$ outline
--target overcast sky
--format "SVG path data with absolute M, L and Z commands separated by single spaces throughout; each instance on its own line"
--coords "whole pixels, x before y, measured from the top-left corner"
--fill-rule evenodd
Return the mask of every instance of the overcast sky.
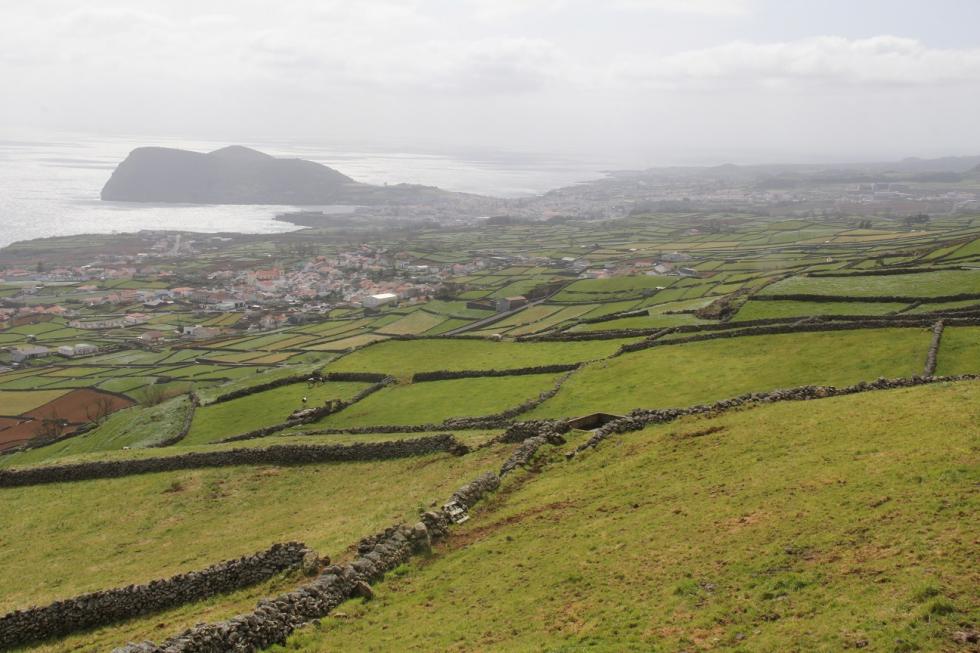
M 478 149 L 585 154 L 653 164 L 772 161 L 859 160 L 980 153 L 980 0 L 411 0 L 2 0 L 0 7 L 0 138 L 59 131 L 194 138 L 250 143 L 283 138 L 331 145 L 464 151 Z

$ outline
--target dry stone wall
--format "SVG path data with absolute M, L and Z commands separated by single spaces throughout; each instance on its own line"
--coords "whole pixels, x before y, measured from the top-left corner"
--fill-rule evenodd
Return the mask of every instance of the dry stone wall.
M 797 293 L 790 293 L 788 294 L 774 294 L 756 295 L 752 297 L 753 300 L 770 301 L 795 301 L 825 303 L 846 302 L 879 303 L 910 303 L 914 302 L 929 303 L 943 303 L 977 299 L 980 299 L 980 293 L 962 293 L 951 295 L 922 297 L 881 295 L 877 296 L 826 295 Z
M 165 457 L 112 461 L 101 461 L 0 470 L 0 487 L 17 487 L 53 483 L 124 477 L 130 475 L 181 470 L 244 465 L 299 465 L 319 463 L 382 460 L 426 455 L 441 452 L 459 453 L 468 450 L 449 433 L 420 438 L 358 443 L 346 445 L 281 445 L 265 448 L 246 448 L 208 452 L 195 452 Z
M 861 329 L 906 328 L 920 328 L 932 325 L 935 318 L 927 316 L 922 318 L 894 319 L 889 320 L 877 319 L 867 319 L 852 322 L 816 321 L 798 322 L 791 324 L 784 324 L 731 329 L 698 334 L 666 340 L 662 339 L 649 339 L 639 342 L 626 344 L 620 347 L 617 355 L 643 350 L 651 347 L 673 345 L 724 338 L 747 336 L 856 330 Z M 969 317 L 965 318 L 948 318 L 945 323 L 959 326 L 980 325 L 980 317 Z M 673 333 L 686 332 L 678 327 Z
M 581 364 L 555 364 L 549 365 L 499 370 L 494 369 L 480 370 L 435 371 L 415 373 L 412 378 L 413 383 L 466 378 L 514 376 L 569 372 L 578 368 Z
M 274 545 L 267 550 L 235 560 L 226 561 L 199 571 L 186 573 L 140 585 L 134 585 L 86 594 L 44 606 L 11 612 L 0 618 L 0 651 L 51 638 L 58 637 L 144 615 L 236 590 L 261 582 L 279 573 L 301 566 L 307 558 L 317 555 L 300 542 L 289 542 Z
M 930 384 L 980 379 L 980 375 L 969 374 L 953 376 L 918 376 L 890 379 L 880 378 L 876 380 L 843 387 L 811 385 L 758 393 L 749 393 L 710 404 L 698 405 L 686 408 L 648 409 L 635 409 L 624 417 L 610 422 L 594 431 L 592 436 L 568 455 L 573 456 L 577 453 L 595 447 L 604 440 L 614 434 L 640 430 L 651 424 L 667 423 L 685 416 L 703 414 L 716 414 L 750 405 L 772 403 L 784 401 L 802 401 L 854 394 L 868 391 L 904 388 Z
M 181 427 L 175 435 L 152 446 L 155 448 L 161 448 L 171 446 L 184 439 L 189 432 L 197 409 L 200 405 L 200 399 L 196 393 L 191 392 L 189 398 L 189 404 L 184 416 Z
M 379 383 L 386 378 L 384 374 L 361 372 L 348 372 L 344 373 L 332 372 L 325 375 L 319 375 L 315 373 L 298 374 L 243 388 L 220 395 L 209 403 L 214 404 L 221 403 L 246 396 L 289 385 L 306 382 L 312 377 L 329 382 L 356 382 Z
M 339 412 L 360 401 L 372 394 L 395 382 L 393 377 L 382 376 L 381 380 L 362 390 L 348 400 L 335 400 L 329 401 L 322 406 L 305 410 L 301 415 L 277 424 L 244 433 L 219 440 L 220 443 L 226 443 L 261 438 L 294 427 L 315 422 L 329 415 Z M 361 373 L 353 373 L 352 376 L 359 376 Z
M 937 366 L 937 361 L 939 349 L 944 328 L 944 322 L 940 319 L 933 328 L 933 337 L 927 355 L 923 373 L 923 376 L 934 376 Z
M 358 555 L 349 565 L 330 565 L 311 583 L 275 598 L 261 600 L 254 611 L 221 622 L 198 625 L 159 644 L 148 642 L 132 644 L 116 649 L 117 653 L 251 653 L 285 641 L 296 628 L 327 615 L 344 601 L 357 596 L 373 597 L 370 584 L 383 578 L 386 573 L 407 561 L 414 555 L 429 552 L 432 542 L 447 536 L 450 524 L 447 513 L 425 512 L 414 526 L 399 524 L 360 541 L 357 546 Z M 492 473 L 486 473 L 456 491 L 451 498 L 468 508 L 499 487 L 500 479 Z

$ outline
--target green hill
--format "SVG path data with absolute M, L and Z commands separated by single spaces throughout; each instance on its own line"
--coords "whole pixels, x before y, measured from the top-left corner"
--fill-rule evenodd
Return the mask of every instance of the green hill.
M 707 419 L 690 419 L 618 436 L 568 463 L 555 451 L 543 454 L 537 470 L 509 483 L 429 559 L 423 559 L 376 587 L 377 600 L 344 604 L 335 615 L 297 633 L 282 650 L 441 651 L 677 651 L 681 650 L 810 651 L 861 648 L 877 651 L 958 651 L 949 636 L 962 623 L 976 623 L 980 615 L 976 573 L 977 451 L 980 417 L 980 383 L 964 383 L 857 395 L 813 402 L 777 404 Z

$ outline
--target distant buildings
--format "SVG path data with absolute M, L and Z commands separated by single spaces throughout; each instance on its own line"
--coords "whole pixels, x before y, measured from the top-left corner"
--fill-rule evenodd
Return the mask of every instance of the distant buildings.
M 73 345 L 63 345 L 58 347 L 57 353 L 68 358 L 74 358 L 82 356 L 91 355 L 96 353 L 100 350 L 97 346 L 86 343 L 80 343 Z
M 31 359 L 38 358 L 48 355 L 50 351 L 47 347 L 39 346 L 28 346 L 24 347 L 17 347 L 11 350 L 11 360 L 16 363 L 20 363 Z
M 377 308 L 386 305 L 396 303 L 398 300 L 398 295 L 394 293 L 381 293 L 379 294 L 369 295 L 362 300 L 362 306 L 365 308 Z
M 511 296 L 513 297 L 499 298 L 496 302 L 496 311 L 499 313 L 510 311 L 527 305 L 528 301 L 526 297 L 522 296 Z

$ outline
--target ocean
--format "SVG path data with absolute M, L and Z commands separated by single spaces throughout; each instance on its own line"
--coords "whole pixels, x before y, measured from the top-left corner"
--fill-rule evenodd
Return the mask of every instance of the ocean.
M 298 207 L 267 205 L 183 205 L 101 202 L 99 192 L 116 165 L 135 147 L 151 145 L 210 151 L 232 143 L 160 139 L 101 138 L 74 135 L 45 138 L 0 140 L 0 248 L 19 240 L 87 233 L 123 233 L 152 228 L 204 232 L 278 233 L 297 228 L 273 217 Z M 502 152 L 434 153 L 359 149 L 355 151 L 308 145 L 260 142 L 243 144 L 277 156 L 305 158 L 328 165 L 360 181 L 376 184 L 405 182 L 437 186 L 449 190 L 505 197 L 531 196 L 556 188 L 600 177 L 614 163 L 540 154 Z

